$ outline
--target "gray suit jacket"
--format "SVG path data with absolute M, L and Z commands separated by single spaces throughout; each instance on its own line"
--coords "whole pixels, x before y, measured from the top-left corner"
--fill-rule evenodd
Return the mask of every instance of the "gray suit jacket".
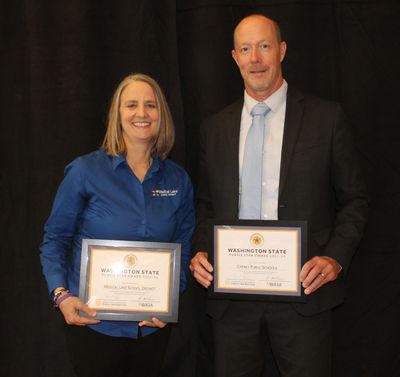
M 278 220 L 307 220 L 309 233 L 309 258 L 318 255 L 330 256 L 340 263 L 344 270 L 336 281 L 327 284 L 307 298 L 307 302 L 294 304 L 297 311 L 305 315 L 312 315 L 340 304 L 344 297 L 344 289 L 343 276 L 360 241 L 367 218 L 368 198 L 352 139 L 342 111 L 338 104 L 301 93 L 289 86 L 288 91 L 282 151 L 278 205 Z M 201 130 L 200 161 L 197 197 L 197 210 L 198 222 L 193 241 L 193 251 L 208 251 L 211 246 L 211 230 L 209 219 L 238 219 L 239 183 L 239 165 L 238 158 L 240 125 L 243 102 L 242 98 L 205 121 Z M 220 317 L 229 305 L 228 300 L 208 300 L 208 313 L 215 318 Z

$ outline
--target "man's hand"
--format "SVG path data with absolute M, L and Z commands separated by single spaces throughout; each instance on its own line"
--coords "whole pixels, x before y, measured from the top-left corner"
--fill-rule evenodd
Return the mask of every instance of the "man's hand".
M 300 279 L 305 290 L 305 294 L 308 295 L 314 292 L 321 287 L 329 282 L 336 280 L 341 270 L 341 266 L 332 258 L 325 256 L 316 256 L 304 264 L 300 274 Z
M 200 283 L 203 287 L 207 288 L 209 287 L 213 278 L 212 274 L 213 270 L 212 265 L 208 261 L 208 253 L 200 251 L 192 258 L 190 263 L 189 268 L 193 276 L 199 284 Z
M 59 308 L 62 313 L 67 324 L 72 325 L 84 326 L 90 324 L 96 324 L 100 322 L 99 320 L 91 319 L 84 317 L 80 316 L 79 313 L 81 311 L 87 314 L 92 317 L 96 316 L 96 311 L 90 308 L 86 305 L 77 297 L 69 297 L 64 300 L 59 306 Z

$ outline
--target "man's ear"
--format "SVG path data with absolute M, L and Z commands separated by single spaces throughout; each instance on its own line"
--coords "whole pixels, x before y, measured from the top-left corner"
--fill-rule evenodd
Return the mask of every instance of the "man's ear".
M 280 62 L 282 62 L 283 61 L 286 54 L 287 49 L 287 45 L 286 42 L 282 41 L 280 44 Z
M 237 54 L 235 50 L 233 49 L 231 53 L 232 57 L 238 66 L 237 55 Z

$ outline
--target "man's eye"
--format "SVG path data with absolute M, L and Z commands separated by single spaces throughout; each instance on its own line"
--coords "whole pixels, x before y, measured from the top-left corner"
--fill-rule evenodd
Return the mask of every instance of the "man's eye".
M 250 47 L 241 47 L 240 50 L 241 53 L 244 54 L 248 53 L 250 49 L 248 48 Z
M 266 43 L 264 43 L 260 45 L 260 48 L 266 50 L 264 49 L 268 49 L 269 45 Z

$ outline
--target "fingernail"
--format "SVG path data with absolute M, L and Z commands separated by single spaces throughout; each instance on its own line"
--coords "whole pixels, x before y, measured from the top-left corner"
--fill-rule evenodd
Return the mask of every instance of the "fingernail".
M 307 294 L 311 293 L 310 292 L 310 290 L 309 289 L 305 289 L 304 293 Z

